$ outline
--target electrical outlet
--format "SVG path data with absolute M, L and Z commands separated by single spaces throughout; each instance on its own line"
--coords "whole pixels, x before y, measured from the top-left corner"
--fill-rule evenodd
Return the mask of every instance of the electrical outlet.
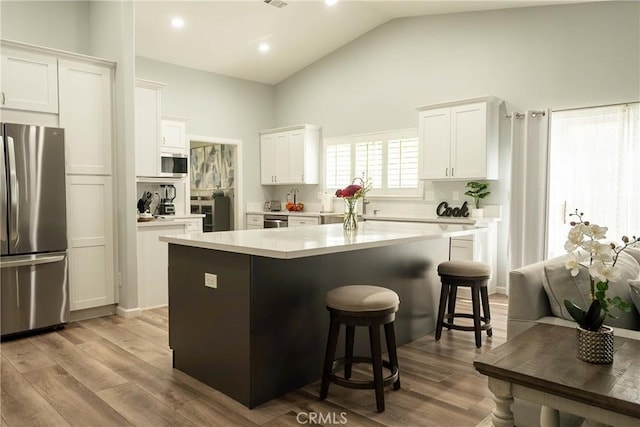
M 426 191 L 425 194 L 425 200 L 428 201 L 434 201 L 435 196 L 434 191 Z
M 209 273 L 205 273 L 205 287 L 213 288 L 216 289 L 217 287 L 217 275 Z
M 458 201 L 459 199 L 459 192 L 457 191 L 453 191 L 452 194 L 452 198 L 454 201 Z

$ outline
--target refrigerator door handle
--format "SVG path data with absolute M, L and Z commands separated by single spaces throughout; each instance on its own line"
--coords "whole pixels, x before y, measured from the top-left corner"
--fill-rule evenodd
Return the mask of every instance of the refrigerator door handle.
M 0 268 L 7 268 L 27 266 L 51 263 L 63 261 L 66 255 L 67 254 L 63 254 L 51 255 L 30 255 L 11 257 L 10 259 L 4 258 L 0 260 Z
M 19 239 L 18 228 L 18 208 L 19 192 L 16 168 L 15 149 L 14 139 L 10 136 L 6 136 L 7 146 L 7 156 L 9 164 L 9 184 L 10 188 L 9 201 L 8 199 L 10 212 L 9 217 L 9 235 L 10 247 L 14 247 Z

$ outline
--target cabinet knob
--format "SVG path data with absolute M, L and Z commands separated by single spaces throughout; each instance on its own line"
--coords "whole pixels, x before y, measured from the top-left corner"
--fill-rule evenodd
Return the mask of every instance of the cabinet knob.
M 2 105 L 4 105 L 6 100 L 5 92 L 3 90 L 2 92 Z

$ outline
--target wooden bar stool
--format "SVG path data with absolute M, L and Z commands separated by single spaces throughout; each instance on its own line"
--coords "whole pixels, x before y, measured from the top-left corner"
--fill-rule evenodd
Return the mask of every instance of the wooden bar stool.
M 439 340 L 441 336 L 443 325 L 449 329 L 468 331 L 474 331 L 476 346 L 481 348 L 481 331 L 486 329 L 488 337 L 492 336 L 491 320 L 487 286 L 491 275 L 491 267 L 485 264 L 472 261 L 447 261 L 438 265 L 438 272 L 442 283 L 439 306 L 435 339 Z M 457 289 L 460 286 L 470 287 L 472 300 L 473 314 L 455 312 Z M 474 325 L 470 326 L 454 325 L 455 317 L 473 319 Z M 482 303 L 483 316 L 480 311 L 480 299 Z
M 377 412 L 384 412 L 384 387 L 392 384 L 395 390 L 400 389 L 400 384 L 394 327 L 393 323 L 399 306 L 399 298 L 396 293 L 383 287 L 363 285 L 349 285 L 330 290 L 326 296 L 326 306 L 330 313 L 330 325 L 323 370 L 320 397 L 323 401 L 328 395 L 329 381 L 348 388 L 361 389 L 375 389 Z M 371 357 L 353 356 L 355 326 L 367 326 L 369 330 Z M 372 363 L 374 381 L 363 381 L 351 379 L 352 363 Z M 342 324 L 346 325 L 345 357 L 337 359 L 335 357 L 339 334 L 339 329 Z M 384 325 L 389 361 L 382 360 L 380 325 Z M 334 371 L 344 365 L 344 378 L 337 376 Z M 383 378 L 383 367 L 388 369 L 392 374 Z

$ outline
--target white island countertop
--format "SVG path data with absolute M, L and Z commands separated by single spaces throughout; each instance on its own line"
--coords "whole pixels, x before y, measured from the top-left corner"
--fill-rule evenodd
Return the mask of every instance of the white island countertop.
M 430 239 L 436 239 L 464 235 L 477 232 L 485 232 L 487 228 L 470 225 L 381 222 L 365 222 L 358 223 L 358 229 L 351 232 L 344 231 L 342 224 L 330 224 L 304 227 L 246 230 L 161 236 L 159 240 L 173 244 L 281 259 L 289 259 L 357 250 Z

